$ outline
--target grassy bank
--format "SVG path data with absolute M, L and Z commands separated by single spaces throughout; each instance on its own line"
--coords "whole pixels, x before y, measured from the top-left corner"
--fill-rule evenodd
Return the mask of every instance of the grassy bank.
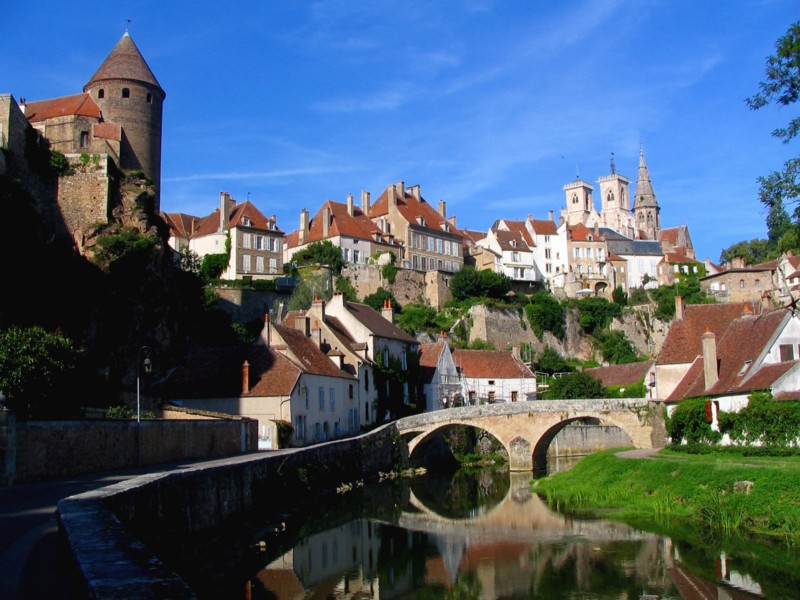
M 546 498 L 552 507 L 567 512 L 608 516 L 634 524 L 651 523 L 666 526 L 682 526 L 699 527 L 713 534 L 731 535 L 750 534 L 780 539 L 792 545 L 800 544 L 800 458 L 747 457 L 729 454 L 689 455 L 663 450 L 649 459 L 621 459 L 612 450 L 593 454 L 583 459 L 570 470 L 535 482 L 533 490 Z M 750 493 L 734 493 L 734 483 L 743 481 L 754 482 Z

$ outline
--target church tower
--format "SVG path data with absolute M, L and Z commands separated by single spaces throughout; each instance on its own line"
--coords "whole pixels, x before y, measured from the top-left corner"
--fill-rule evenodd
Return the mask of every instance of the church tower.
M 124 171 L 142 170 L 153 182 L 156 188 L 156 211 L 160 210 L 160 195 L 162 116 L 165 94 L 127 30 L 83 89 L 99 106 L 105 121 L 119 124 L 122 129 L 122 136 L 119 161 L 119 167 Z
M 635 233 L 631 213 L 628 188 L 630 182 L 628 178 L 617 173 L 613 153 L 612 154 L 610 168 L 610 174 L 599 178 L 598 182 L 601 196 L 601 222 L 604 226 L 612 229 L 628 237 L 635 237 Z
M 642 233 L 646 239 L 657 240 L 660 229 L 660 208 L 658 205 L 644 157 L 643 149 L 640 149 L 640 153 L 637 182 L 636 184 L 634 206 L 634 215 L 637 229 Z
M 593 223 L 589 224 L 590 219 L 595 212 L 592 197 L 593 186 L 584 180 L 578 178 L 563 187 L 566 197 L 566 210 L 562 212 L 568 225 L 572 226 L 579 223 L 588 224 L 587 226 L 593 226 Z

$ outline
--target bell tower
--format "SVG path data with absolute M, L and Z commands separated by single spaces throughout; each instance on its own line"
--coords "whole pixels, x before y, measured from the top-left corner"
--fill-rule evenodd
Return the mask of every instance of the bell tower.
M 631 213 L 628 191 L 630 180 L 626 177 L 617 173 L 613 152 L 611 153 L 610 174 L 599 178 L 598 182 L 601 196 L 601 221 L 603 225 L 631 238 L 635 237 L 635 233 Z
M 153 182 L 156 188 L 156 211 L 160 210 L 161 149 L 163 104 L 166 94 L 159 84 L 128 32 L 126 31 L 102 64 L 84 87 L 83 91 L 90 94 L 101 110 L 104 120 L 121 125 L 121 140 L 119 167 L 124 171 L 142 170 Z

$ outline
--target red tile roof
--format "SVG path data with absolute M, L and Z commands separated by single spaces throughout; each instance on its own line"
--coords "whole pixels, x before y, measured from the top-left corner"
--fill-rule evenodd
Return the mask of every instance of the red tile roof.
M 310 243 L 340 236 L 354 239 L 365 240 L 372 242 L 397 245 L 395 241 L 382 231 L 365 215 L 361 209 L 354 206 L 352 216 L 348 213 L 347 204 L 333 201 L 327 200 L 310 221 L 308 234 L 304 243 Z M 287 247 L 291 248 L 299 246 L 299 231 L 290 232 L 286 239 Z M 330 211 L 329 229 L 327 238 L 324 235 L 324 219 L 326 210 Z
M 423 199 L 418 199 L 406 189 L 404 197 L 396 197 L 396 203 L 398 211 L 405 221 L 414 225 L 418 225 L 417 218 L 422 217 L 426 224 L 426 228 L 444 232 L 443 225 L 445 224 L 448 232 L 459 237 L 464 237 L 463 233 L 446 219 L 435 209 Z M 389 213 L 389 189 L 395 186 L 389 186 L 379 197 L 371 208 L 369 215 L 371 220 Z
M 307 337 L 299 330 L 279 325 L 273 324 L 274 331 L 279 335 L 297 365 L 310 374 L 353 379 L 352 375 L 338 368 L 334 363 L 316 344 L 313 340 Z
M 657 358 L 657 364 L 673 364 L 690 363 L 698 356 L 702 355 L 701 338 L 707 327 L 718 336 L 722 335 L 732 321 L 743 314 L 745 303 L 729 303 L 727 304 L 708 304 L 688 305 L 684 306 L 684 314 L 681 320 L 673 320 L 665 340 Z
M 420 367 L 430 367 L 435 368 L 438 364 L 439 358 L 445 345 L 443 341 L 432 343 L 420 344 Z
M 534 373 L 523 363 L 514 357 L 510 352 L 494 350 L 453 350 L 453 358 L 455 363 L 465 376 L 475 378 L 507 379 L 522 378 L 535 378 Z
M 369 330 L 374 336 L 410 343 L 416 345 L 418 344 L 417 340 L 392 323 L 371 307 L 367 305 L 353 302 L 345 301 L 344 306 L 353 316 L 357 320 Z
M 492 230 L 499 244 L 499 245 L 503 251 L 526 252 L 532 252 L 533 244 L 529 244 L 521 234 L 519 231 L 513 231 L 499 230 Z
M 187 239 L 201 237 L 219 232 L 220 222 L 220 214 L 219 209 L 215 209 L 212 213 L 204 217 L 196 217 L 180 213 L 161 213 L 172 231 L 173 235 Z M 242 227 L 243 217 L 249 218 L 251 223 L 248 227 L 265 231 L 271 231 L 278 235 L 283 235 L 282 231 L 277 227 L 274 219 L 265 217 L 251 201 L 247 200 L 242 203 L 233 205 L 228 221 L 225 226 L 226 230 L 236 226 Z
M 84 116 L 98 119 L 102 117 L 101 110 L 88 93 L 79 94 L 25 103 L 25 113 L 28 121 L 32 123 L 54 118 L 66 116 Z
M 95 73 L 84 87 L 84 91 L 92 84 L 107 80 L 116 80 L 125 79 L 147 83 L 163 91 L 139 50 L 127 31 L 118 42 Z
M 654 365 L 655 359 L 647 361 L 618 365 L 610 365 L 601 367 L 586 369 L 584 372 L 601 381 L 604 387 L 617 386 L 628 386 L 633 385 L 643 380 L 649 370 Z
M 557 235 L 558 224 L 552 220 L 541 220 L 531 219 L 529 220 L 536 235 Z
M 590 229 L 581 223 L 580 223 L 570 228 L 571 238 L 574 241 L 602 241 L 604 237 L 600 234 L 595 236 L 593 229 Z
M 522 221 L 512 221 L 503 219 L 502 221 L 508 229 L 511 232 L 522 238 L 524 240 L 525 244 L 532 248 L 536 245 L 534 240 L 526 226 L 526 222 Z M 496 222 L 494 229 L 498 229 L 499 222 Z

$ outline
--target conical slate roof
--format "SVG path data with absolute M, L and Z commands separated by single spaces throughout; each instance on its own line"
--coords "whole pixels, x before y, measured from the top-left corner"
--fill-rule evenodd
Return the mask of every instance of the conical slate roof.
M 85 92 L 96 83 L 109 80 L 118 80 L 122 79 L 143 82 L 162 89 L 128 32 L 127 30 L 89 81 L 84 87 Z
M 640 149 L 640 157 L 638 170 L 638 174 L 635 192 L 635 207 L 656 207 L 657 203 L 655 195 L 643 154 L 643 149 Z

